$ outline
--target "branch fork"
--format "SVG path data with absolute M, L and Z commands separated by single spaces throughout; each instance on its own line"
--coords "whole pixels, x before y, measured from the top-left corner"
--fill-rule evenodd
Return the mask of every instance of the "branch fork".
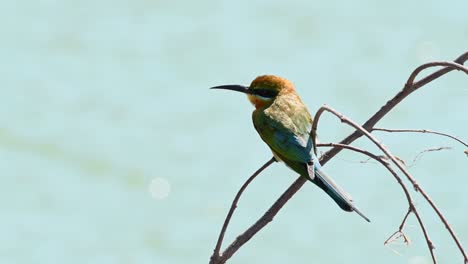
M 407 199 L 408 209 L 399 227 L 384 243 L 384 246 L 403 236 L 405 244 L 410 244 L 410 238 L 402 231 L 410 214 L 414 214 L 424 236 L 434 264 L 438 263 L 434 252 L 435 248 L 422 219 L 413 201 L 411 194 L 399 175 L 393 168 L 394 166 L 409 180 L 415 191 L 421 195 L 429 204 L 446 228 L 459 250 L 466 264 L 468 264 L 468 257 L 460 241 L 444 216 L 426 192 L 408 171 L 403 163 L 372 135 L 374 131 L 394 133 L 425 133 L 448 137 L 468 147 L 468 144 L 457 137 L 443 133 L 424 129 L 419 130 L 374 128 L 376 124 L 396 106 L 403 100 L 412 93 L 427 84 L 454 70 L 462 71 L 468 75 L 468 68 L 463 65 L 468 59 L 467 51 L 452 62 L 432 62 L 424 64 L 418 67 L 411 73 L 402 90 L 387 102 L 361 126 L 332 108 L 325 105 L 318 110 L 315 116 L 311 131 L 311 135 L 315 143 L 318 122 L 323 112 L 328 112 L 339 118 L 340 122 L 351 126 L 356 130 L 338 143 L 314 144 L 314 150 L 317 154 L 316 146 L 332 148 L 320 157 L 320 161 L 323 166 L 332 158 L 345 149 L 365 155 L 377 161 L 389 171 L 400 186 Z M 238 202 L 243 192 L 252 181 L 265 169 L 276 160 L 272 157 L 250 177 L 242 186 L 235 197 L 225 220 L 209 263 L 214 264 L 222 264 L 228 260 L 247 242 L 258 232 L 267 225 L 287 202 L 302 186 L 306 181 L 303 177 L 299 177 L 295 181 L 254 224 L 241 234 L 221 253 L 221 248 L 225 233 Z M 378 155 L 350 145 L 354 141 L 364 135 L 373 142 L 385 155 Z M 416 82 L 416 77 L 424 70 L 433 67 L 443 67 Z M 463 152 L 468 156 L 468 149 Z

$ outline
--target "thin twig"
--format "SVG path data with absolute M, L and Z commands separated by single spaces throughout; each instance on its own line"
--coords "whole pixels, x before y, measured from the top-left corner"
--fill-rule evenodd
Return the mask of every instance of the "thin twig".
M 415 90 L 440 77 L 445 74 L 454 70 L 455 70 L 455 68 L 451 66 L 447 66 L 429 75 L 414 83 L 414 80 L 417 74 L 419 74 L 421 71 L 417 69 L 414 70 L 409 79 L 413 76 L 414 76 L 412 86 L 404 86 L 408 89 L 412 89 Z M 454 60 L 454 62 L 460 65 L 463 65 L 468 59 L 468 51 L 467 51 Z M 416 75 L 413 73 L 417 71 Z M 408 80 L 406 83 L 409 84 Z
M 223 253 L 222 258 L 218 263 L 225 263 L 238 249 L 255 235 L 259 231 L 270 222 L 273 218 L 285 204 L 303 185 L 307 180 L 303 177 L 298 177 L 294 182 L 257 221 L 236 239 Z M 432 73 L 409 86 L 405 85 L 401 91 L 399 92 L 383 106 L 363 124 L 363 128 L 369 131 L 386 115 L 398 104 L 413 92 L 427 84 L 439 78 L 449 72 L 455 69 L 453 66 L 447 66 Z M 323 154 L 320 158 L 321 165 L 324 165 L 341 151 L 341 148 L 333 148 Z M 342 144 L 348 145 L 362 136 L 361 132 L 357 130 L 339 142 Z M 468 58 L 468 52 L 466 52 L 460 56 L 453 62 L 463 65 Z M 318 119 L 316 115 L 311 132 L 315 143 L 316 131 Z M 465 258 L 465 262 L 468 263 L 468 259 L 463 251 Z M 468 156 L 468 149 L 466 153 Z
M 408 204 L 408 208 L 407 212 L 403 218 L 402 222 L 399 227 L 398 231 L 392 234 L 384 243 L 384 245 L 391 243 L 392 239 L 399 233 L 403 237 L 406 244 L 409 244 L 409 239 L 403 231 L 404 226 L 407 220 L 410 213 L 414 213 L 417 219 L 422 231 L 425 238 L 428 243 L 428 245 L 433 260 L 436 264 L 436 260 L 433 245 L 430 239 L 427 231 L 415 206 L 412 198 L 406 186 L 396 172 L 391 167 L 387 160 L 382 157 L 382 156 L 374 154 L 370 152 L 353 146 L 334 143 L 322 143 L 317 145 L 318 148 L 323 146 L 328 147 L 337 147 L 350 150 L 361 153 L 368 156 L 370 158 L 375 160 L 385 167 L 394 177 L 402 188 L 404 192 L 407 199 Z
M 226 262 L 237 250 L 254 236 L 258 232 L 270 222 L 271 222 L 276 214 L 286 203 L 300 188 L 305 182 L 305 177 L 298 177 L 298 179 L 288 188 L 286 192 L 281 195 L 278 199 L 267 211 L 264 215 L 260 218 L 250 227 L 244 232 L 237 237 L 232 244 L 227 247 L 224 251 L 217 263 L 221 264 Z
M 378 128 L 372 128 L 371 132 L 372 131 L 379 131 L 393 133 L 422 133 L 433 134 L 451 138 L 452 139 L 462 144 L 466 147 L 468 147 L 468 143 L 455 136 L 453 136 L 449 134 L 444 133 L 430 130 L 422 129 L 396 129 Z
M 416 208 L 414 206 L 410 206 L 407 211 L 400 225 L 398 230 L 393 233 L 385 242 L 384 240 L 384 245 L 390 244 L 391 243 L 395 240 L 402 236 L 404 239 L 405 244 L 409 245 L 410 244 L 410 240 L 407 235 L 403 232 L 404 225 L 405 225 L 408 218 L 408 217 L 412 211 L 412 207 L 414 209 Z
M 365 155 L 368 156 L 369 159 L 373 159 L 377 161 L 383 165 L 382 163 L 389 165 L 389 163 L 384 156 L 374 154 L 370 152 L 360 148 L 348 145 L 341 144 L 337 143 L 317 143 L 317 147 L 334 147 L 351 150 Z
M 458 238 L 446 219 L 439 209 L 432 200 L 426 192 L 420 186 L 407 170 L 380 142 L 367 131 L 356 123 L 347 118 L 342 114 L 331 108 L 327 106 L 322 106 L 318 112 L 326 111 L 331 113 L 338 117 L 341 121 L 357 129 L 367 137 L 382 150 L 393 163 L 404 173 L 407 178 L 412 184 L 416 191 L 420 192 L 426 200 L 431 206 L 447 229 L 455 242 L 466 262 L 468 258 Z M 426 239 L 429 249 L 433 255 L 433 245 L 430 240 Z M 434 263 L 437 262 L 433 256 Z M 420 221 L 420 218 L 417 219 Z
M 374 126 L 387 114 L 397 105 L 404 99 L 418 89 L 442 76 L 447 73 L 453 71 L 455 68 L 451 66 L 447 66 L 443 68 L 438 70 L 416 82 L 414 82 L 411 86 L 405 85 L 402 90 L 398 93 L 384 105 L 371 117 L 361 126 L 368 131 L 371 131 Z M 341 141 L 339 143 L 348 145 L 363 135 L 357 130 L 351 134 Z M 324 160 L 328 160 L 333 157 L 341 151 L 341 148 L 334 148 L 327 152 L 322 156 Z M 458 64 L 463 65 L 468 59 L 468 52 L 466 52 L 453 61 Z M 314 118 L 311 134 L 314 138 L 314 142 L 315 141 L 318 119 Z M 414 76 L 412 79 L 414 80 L 416 76 L 413 72 L 410 76 Z M 422 71 L 418 71 L 417 74 L 418 74 Z
M 400 231 L 403 230 L 404 226 L 409 215 L 414 209 L 415 211 L 415 208 L 413 204 L 412 206 L 410 206 L 405 216 L 402 221 L 402 222 L 399 228 Z
M 239 200 L 243 192 L 252 181 L 265 169 L 269 166 L 276 161 L 275 158 L 272 158 L 268 161 L 261 167 L 251 175 L 248 179 L 241 187 L 235 197 L 231 205 L 231 206 L 224 223 L 217 241 L 210 263 L 216 263 L 216 260 L 220 257 L 219 253 L 221 248 L 225 233 L 228 226 L 231 218 L 234 212 L 237 207 L 238 200 Z
M 468 75 L 468 68 L 467 68 L 460 64 L 456 62 L 431 62 L 422 65 L 416 68 L 412 73 L 408 79 L 405 85 L 407 87 L 412 87 L 414 83 L 414 81 L 417 75 L 422 71 L 428 68 L 440 66 L 446 66 L 451 68 L 455 70 L 459 70 L 464 72 Z
M 414 179 L 402 164 L 395 157 L 389 150 L 385 147 L 370 133 L 362 127 L 334 109 L 327 106 L 322 106 L 317 112 L 318 117 L 324 112 L 328 112 L 334 115 L 339 118 L 341 122 L 347 124 L 355 129 L 364 135 L 372 141 L 398 168 L 402 172 L 403 172 L 413 185 L 414 188 L 422 194 L 424 198 L 428 201 L 439 216 L 441 220 L 446 226 L 455 241 L 459 247 L 462 254 L 466 256 L 462 246 L 459 242 L 457 237 L 444 217 L 440 212 L 438 208 L 430 198 Z M 433 264 L 437 263 L 433 250 L 433 244 L 429 237 L 425 228 L 422 228 L 429 249 L 433 260 Z M 420 225 L 423 226 L 421 220 Z
M 440 147 L 436 148 L 432 148 L 426 149 L 422 151 L 419 152 L 414 158 L 411 164 L 406 166 L 409 167 L 407 168 L 413 167 L 416 163 L 422 156 L 424 154 L 430 152 L 440 151 L 445 150 L 449 150 L 452 148 L 448 147 Z

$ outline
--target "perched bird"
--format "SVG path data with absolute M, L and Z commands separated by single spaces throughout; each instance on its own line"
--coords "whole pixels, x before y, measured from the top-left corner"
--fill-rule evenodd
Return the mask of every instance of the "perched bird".
M 213 87 L 210 89 L 223 89 L 237 91 L 247 94 L 249 100 L 255 107 L 252 116 L 254 126 L 262 139 L 270 148 L 274 156 L 277 161 L 282 161 L 293 170 L 314 183 L 328 194 L 343 210 L 351 212 L 354 211 L 370 223 L 370 220 L 359 211 L 353 204 L 352 198 L 342 189 L 323 171 L 319 162 L 314 152 L 314 143 L 310 135 L 312 124 L 312 118 L 308 110 L 298 95 L 292 83 L 286 79 L 272 75 L 264 75 L 256 78 L 248 87 L 240 85 L 225 85 Z

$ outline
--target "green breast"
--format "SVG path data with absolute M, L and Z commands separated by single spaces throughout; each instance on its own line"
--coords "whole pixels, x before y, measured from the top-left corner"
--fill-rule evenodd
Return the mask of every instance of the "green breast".
M 284 95 L 278 96 L 270 106 L 265 108 L 260 108 L 254 111 L 252 116 L 254 125 L 255 127 L 268 126 L 274 126 L 275 129 L 288 131 L 297 135 L 308 134 L 310 131 L 312 120 L 311 115 L 297 94 L 288 94 Z M 267 131 L 260 129 L 259 133 L 261 134 Z
M 309 135 L 311 127 L 312 119 L 307 109 L 300 99 L 296 94 L 289 94 L 277 97 L 273 103 L 268 107 L 255 110 L 252 115 L 254 126 L 264 142 L 270 147 L 272 151 L 295 170 L 290 163 L 297 162 L 303 164 L 311 160 L 313 154 L 312 149 L 312 142 Z

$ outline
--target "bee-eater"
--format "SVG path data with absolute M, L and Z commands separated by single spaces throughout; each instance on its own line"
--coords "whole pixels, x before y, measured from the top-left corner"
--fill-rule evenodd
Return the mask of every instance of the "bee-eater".
M 314 152 L 314 143 L 310 134 L 312 125 L 312 118 L 308 110 L 298 95 L 293 85 L 289 80 L 273 75 L 264 75 L 256 78 L 248 87 L 240 85 L 225 85 L 213 87 L 210 89 L 224 89 L 236 91 L 247 94 L 248 99 L 255 106 L 252 116 L 254 127 L 264 142 L 268 145 L 277 161 L 283 161 L 286 165 L 299 174 L 315 184 L 323 190 L 344 210 L 350 212 L 354 211 L 364 218 L 367 222 L 371 221 L 359 211 L 353 204 L 352 198 L 331 179 L 322 169 L 317 157 Z

